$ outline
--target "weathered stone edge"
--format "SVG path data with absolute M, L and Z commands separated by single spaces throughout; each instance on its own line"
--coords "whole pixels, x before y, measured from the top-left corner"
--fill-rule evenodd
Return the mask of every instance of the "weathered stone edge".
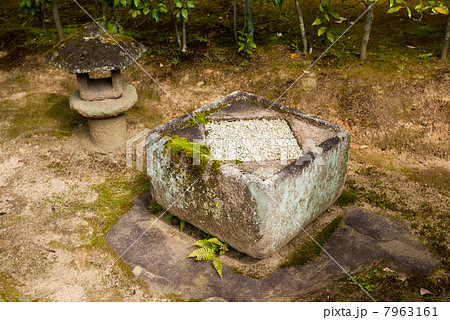
M 81 98 L 78 90 L 74 91 L 69 98 L 70 107 L 82 115 L 87 118 L 92 118 L 101 119 L 108 118 L 120 115 L 132 108 L 137 101 L 137 92 L 135 87 L 124 82 L 122 83 L 123 89 L 123 93 L 122 97 L 115 99 L 107 99 L 91 101 L 83 100 Z M 106 106 L 110 106 L 109 108 L 105 108 Z
M 311 115 L 295 109 L 286 107 L 277 102 L 272 101 L 247 92 L 239 91 L 234 92 L 203 106 L 181 117 L 174 119 L 159 126 L 152 130 L 148 135 L 146 139 L 146 150 L 150 144 L 155 145 L 156 141 L 160 145 L 164 144 L 167 140 L 162 137 L 162 134 L 172 132 L 187 122 L 190 118 L 199 113 L 202 113 L 232 102 L 240 100 L 253 100 L 269 106 L 273 109 L 292 114 L 299 117 L 312 124 L 319 125 L 336 132 L 336 135 L 322 142 L 319 146 L 325 153 L 338 146 L 341 140 L 350 139 L 350 132 L 344 129 L 340 126 L 324 119 Z M 318 156 L 310 152 L 308 155 L 310 160 L 305 160 L 300 166 L 294 163 L 288 166 L 268 180 L 278 178 L 289 171 L 294 170 L 302 170 L 313 162 Z M 221 169 L 225 167 L 229 170 L 238 172 L 238 168 L 224 164 Z M 257 180 L 264 181 L 255 175 L 250 175 Z

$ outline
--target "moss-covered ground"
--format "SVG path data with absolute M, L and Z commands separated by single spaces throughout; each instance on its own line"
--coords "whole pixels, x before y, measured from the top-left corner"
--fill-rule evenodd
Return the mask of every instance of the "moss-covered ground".
M 338 228 L 343 218 L 342 216 L 339 216 L 325 226 L 321 231 L 314 235 L 312 235 L 315 241 L 311 240 L 307 241 L 296 250 L 289 255 L 286 259 L 279 267 L 281 268 L 292 267 L 302 265 L 312 261 L 320 255 L 323 247 L 333 234 Z

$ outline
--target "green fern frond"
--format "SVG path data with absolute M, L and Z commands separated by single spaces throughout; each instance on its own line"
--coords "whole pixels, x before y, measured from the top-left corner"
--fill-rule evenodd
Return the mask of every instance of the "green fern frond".
M 196 245 L 201 247 L 208 248 L 216 250 L 217 248 L 215 244 L 209 241 L 211 239 L 202 239 L 204 240 L 199 240 L 194 243 L 193 245 Z
M 167 215 L 163 220 L 168 222 L 172 220 L 171 219 L 173 218 L 173 215 L 170 213 L 167 213 Z
M 199 247 L 204 247 L 206 241 L 207 243 L 207 240 L 206 240 L 198 240 L 192 245 L 201 246 Z
M 198 260 L 211 260 L 212 258 L 212 263 L 219 276 L 222 277 L 222 265 L 218 257 L 215 256 L 216 252 L 220 255 L 224 254 L 228 249 L 228 245 L 222 242 L 217 238 L 210 238 L 208 239 L 204 239 L 196 241 L 193 245 L 199 246 L 200 248 L 194 250 L 188 257 L 194 257 Z
M 223 247 L 224 244 L 219 240 L 216 238 L 211 238 L 207 240 L 211 243 L 213 243 L 220 247 Z
M 222 277 L 222 265 L 218 257 L 215 257 L 213 261 L 212 262 L 213 265 L 220 277 Z
M 195 257 L 197 261 L 198 260 L 209 260 L 214 258 L 215 250 L 214 250 L 210 248 L 206 248 L 202 247 L 202 248 L 195 249 L 188 257 Z

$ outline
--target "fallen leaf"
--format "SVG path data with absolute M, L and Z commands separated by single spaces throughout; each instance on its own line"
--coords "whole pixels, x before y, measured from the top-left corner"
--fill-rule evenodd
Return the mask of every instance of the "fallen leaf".
M 440 7 L 434 7 L 434 10 L 441 14 L 447 15 L 448 14 L 447 11 L 446 11 Z
M 293 59 L 296 57 L 296 54 L 291 54 L 290 58 Z
M 422 288 L 420 288 L 420 292 L 419 290 L 421 296 L 428 295 L 428 294 L 432 294 L 429 290 Z
M 334 21 L 334 23 L 341 24 L 342 22 L 348 20 L 346 18 L 342 17 L 339 18 L 341 19 Z

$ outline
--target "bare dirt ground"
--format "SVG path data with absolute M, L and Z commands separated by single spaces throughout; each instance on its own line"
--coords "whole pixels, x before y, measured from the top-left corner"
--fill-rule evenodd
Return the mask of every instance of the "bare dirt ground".
M 90 145 L 86 121 L 69 109 L 68 96 L 76 87 L 74 77 L 44 63 L 42 55 L 28 55 L 0 69 L 0 292 L 3 300 L 74 301 L 174 301 L 175 296 L 158 294 L 134 276 L 129 267 L 120 261 L 99 277 L 118 258 L 104 241 L 103 236 L 121 214 L 131 206 L 131 200 L 149 187 L 143 174 L 126 167 L 124 150 L 107 153 L 98 152 Z M 335 67 L 326 60 L 295 86 L 281 101 L 285 105 L 322 117 L 341 125 L 353 134 L 347 186 L 341 201 L 329 210 L 338 211 L 341 205 L 357 204 L 377 213 L 393 217 L 404 224 L 441 259 L 442 265 L 423 285 L 433 285 L 439 299 L 448 299 L 449 251 L 450 166 L 449 162 L 450 70 L 447 65 L 432 61 L 427 66 L 412 66 L 400 71 L 376 70 L 373 65 L 355 64 L 345 68 Z M 280 45 L 260 51 L 247 67 L 207 62 L 176 66 L 146 58 L 142 64 L 180 104 L 181 109 L 135 66 L 125 71 L 125 80 L 137 87 L 140 102 L 128 113 L 128 136 L 132 136 L 144 128 L 153 128 L 157 125 L 201 106 L 235 90 L 248 91 L 273 100 L 299 76 L 304 57 L 290 58 L 290 51 Z M 318 293 L 319 300 L 344 299 L 331 289 L 325 293 Z M 2 61 L 16 59 L 4 50 L 0 55 Z M 407 299 L 422 299 L 417 292 L 406 295 Z M 351 292 L 343 298 L 359 296 Z

